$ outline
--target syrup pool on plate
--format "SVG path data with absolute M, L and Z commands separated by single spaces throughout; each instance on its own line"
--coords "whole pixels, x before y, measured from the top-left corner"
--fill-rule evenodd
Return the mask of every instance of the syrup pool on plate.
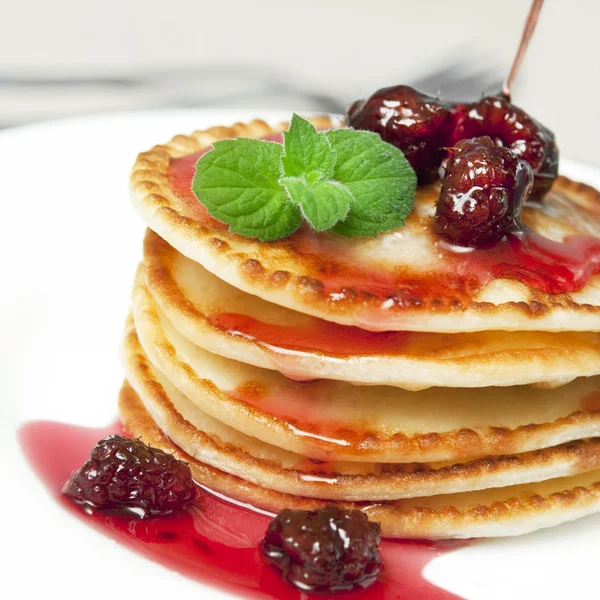
M 196 580 L 228 591 L 239 596 L 264 599 L 300 600 L 308 595 L 284 582 L 277 571 L 263 561 L 259 551 L 259 544 L 270 521 L 269 516 L 225 500 L 205 489 L 200 489 L 197 501 L 186 511 L 174 516 L 141 520 L 115 515 L 87 514 L 61 494 L 61 488 L 72 472 L 87 459 L 92 448 L 100 439 L 112 433 L 123 433 L 119 423 L 100 429 L 85 428 L 52 422 L 37 421 L 25 424 L 19 431 L 21 446 L 33 469 L 48 488 L 49 492 L 61 506 L 102 533 L 169 569 Z M 456 596 L 435 586 L 423 577 L 423 568 L 437 556 L 462 546 L 466 542 L 440 542 L 384 540 L 380 547 L 385 570 L 376 583 L 364 590 L 334 595 L 337 599 L 386 600 L 400 599 L 421 600 L 453 600 Z

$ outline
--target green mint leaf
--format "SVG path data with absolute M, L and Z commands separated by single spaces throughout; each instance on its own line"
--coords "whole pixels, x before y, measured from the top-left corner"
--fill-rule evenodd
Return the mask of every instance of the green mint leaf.
M 354 199 L 346 186 L 335 181 L 321 180 L 314 172 L 305 177 L 284 177 L 279 182 L 284 186 L 292 200 L 300 205 L 303 216 L 313 229 L 320 231 L 328 230 L 341 220 L 345 218 L 348 212 L 350 204 Z
M 299 177 L 314 172 L 320 173 L 326 180 L 332 178 L 336 158 L 326 134 L 318 131 L 311 123 L 294 113 L 290 123 L 289 131 L 283 133 L 285 155 L 282 160 L 285 177 Z
M 198 160 L 192 186 L 195 195 L 212 216 L 230 225 L 232 232 L 266 241 L 287 237 L 297 230 L 303 218 L 317 231 L 331 230 L 345 236 L 372 236 L 401 226 L 414 205 L 414 195 L 417 181 L 415 173 L 401 151 L 385 142 L 375 133 L 346 129 L 318 132 L 311 123 L 294 114 L 288 131 L 283 134 L 284 144 L 244 138 L 216 142 L 213 149 Z
M 347 237 L 364 236 L 374 236 L 381 232 L 391 230 L 403 225 L 406 217 L 413 208 L 415 191 L 417 182 L 416 174 L 400 150 L 385 142 L 375 133 L 350 129 L 329 130 L 326 134 L 336 155 L 336 161 L 333 179 L 347 186 L 353 198 L 347 217 L 333 227 L 333 231 Z
M 291 199 L 278 181 L 283 174 L 282 161 L 284 150 L 281 144 L 245 138 L 215 142 L 213 149 L 202 156 L 196 164 L 196 172 L 192 182 L 192 190 L 201 203 L 206 207 L 210 215 L 230 225 L 232 232 L 266 241 L 289 237 L 301 224 L 301 210 Z

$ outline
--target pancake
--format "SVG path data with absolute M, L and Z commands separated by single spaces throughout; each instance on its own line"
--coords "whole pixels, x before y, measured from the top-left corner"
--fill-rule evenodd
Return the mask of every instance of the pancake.
M 343 382 L 320 380 L 309 382 L 293 381 L 278 373 L 221 357 L 196 346 L 179 334 L 161 312 L 143 285 L 135 285 L 133 300 L 133 317 L 142 347 L 156 369 L 200 410 L 241 432 L 275 446 L 316 460 L 400 463 L 407 462 L 461 461 L 488 455 L 517 454 L 588 437 L 600 436 L 600 377 L 580 378 L 568 385 L 555 389 L 543 389 L 524 386 L 509 388 L 433 388 L 416 393 L 387 386 L 356 386 Z
M 175 444 L 195 459 L 264 487 L 285 493 L 325 499 L 359 501 L 384 500 L 451 493 L 526 483 L 577 474 L 600 468 L 600 437 L 517 455 L 486 457 L 465 463 L 403 463 L 398 464 L 345 462 L 315 463 L 299 455 L 262 442 L 218 421 L 199 409 L 172 386 L 151 364 L 145 355 L 130 321 L 123 345 L 123 358 L 128 380 L 159 427 Z
M 178 332 L 195 344 L 213 353 L 264 368 L 277 370 L 296 379 L 326 378 L 365 384 L 392 385 L 414 390 L 435 386 L 463 387 L 506 386 L 540 383 L 551 385 L 568 382 L 576 377 L 600 374 L 600 333 L 578 332 L 516 332 L 494 331 L 452 334 L 408 332 L 376 333 L 328 322 L 272 304 L 234 288 L 176 250 L 149 229 L 144 242 L 144 282 L 157 304 Z
M 378 331 L 397 330 L 460 332 L 493 330 L 600 331 L 600 275 L 578 281 L 583 272 L 578 261 L 591 250 L 578 242 L 576 236 L 600 237 L 600 193 L 589 187 L 560 176 L 541 204 L 532 203 L 523 209 L 523 222 L 534 232 L 557 242 L 575 238 L 574 244 L 558 246 L 567 255 L 560 261 L 562 270 L 556 271 L 556 257 L 549 261 L 550 274 L 538 273 L 535 267 L 526 278 L 510 260 L 501 269 L 502 253 L 498 251 L 451 252 L 431 230 L 439 183 L 418 188 L 415 207 L 404 227 L 372 238 L 349 238 L 329 233 L 314 234 L 306 226 L 287 239 L 266 243 L 230 233 L 227 226 L 211 217 L 189 189 L 199 151 L 206 151 L 215 140 L 236 137 L 266 137 L 281 131 L 286 125 L 270 126 L 261 121 L 213 128 L 186 136 L 181 135 L 138 156 L 131 177 L 132 202 L 149 227 L 185 255 L 235 287 L 276 304 L 330 321 Z M 517 243 L 519 248 L 542 243 L 531 236 Z M 319 128 L 336 126 L 326 117 L 313 120 Z M 556 288 L 560 279 L 577 280 L 570 287 Z M 357 177 L 362 176 L 360 164 L 356 166 Z M 592 253 L 599 254 L 600 244 L 596 244 Z M 509 253 L 512 245 L 501 246 Z M 547 250 L 546 259 L 555 251 Z
M 380 521 L 384 537 L 427 539 L 439 539 L 507 536 L 518 535 L 570 521 L 600 511 L 600 471 L 595 470 L 584 474 L 541 482 L 479 491 L 384 502 L 368 502 L 362 503 L 334 502 L 344 507 L 361 509 L 374 521 Z M 131 387 L 126 382 L 121 392 L 119 406 L 124 426 L 131 435 L 142 438 L 145 443 L 164 450 L 189 463 L 194 478 L 200 485 L 234 500 L 274 513 L 286 508 L 317 509 L 333 501 L 285 494 L 264 488 L 219 470 L 191 457 L 167 439 L 157 426 Z

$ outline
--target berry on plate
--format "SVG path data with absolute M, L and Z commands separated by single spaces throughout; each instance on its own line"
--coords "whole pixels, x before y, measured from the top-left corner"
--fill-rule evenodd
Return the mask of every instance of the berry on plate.
M 380 524 L 370 522 L 365 514 L 357 510 L 345 511 L 333 505 L 316 511 L 284 510 L 271 522 L 261 546 L 263 556 L 271 563 L 280 569 L 285 580 L 303 590 L 315 593 L 330 593 L 368 586 L 375 581 L 382 567 L 379 551 L 380 535 Z
M 97 510 L 113 510 L 136 514 L 141 518 L 169 515 L 175 511 L 183 508 L 195 497 L 195 488 L 189 467 L 186 463 L 161 450 L 150 447 L 138 439 L 131 439 L 117 435 L 112 435 L 99 442 L 93 449 L 89 458 L 68 480 L 62 490 L 66 496 L 89 512 Z

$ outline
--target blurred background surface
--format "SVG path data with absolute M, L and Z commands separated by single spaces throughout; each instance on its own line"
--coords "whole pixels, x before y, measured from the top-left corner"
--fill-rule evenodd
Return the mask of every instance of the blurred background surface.
M 4 0 L 0 30 L 0 128 L 48 119 L 123 110 L 189 107 L 242 108 L 280 108 L 301 111 L 342 111 L 353 99 L 370 95 L 376 88 L 405 82 L 448 99 L 472 98 L 499 88 L 511 65 L 530 4 L 529 0 L 295 0 L 145 0 L 22 0 L 10 3 Z M 546 0 L 537 31 L 513 91 L 513 100 L 554 131 L 563 154 L 600 165 L 600 3 L 595 0 Z

